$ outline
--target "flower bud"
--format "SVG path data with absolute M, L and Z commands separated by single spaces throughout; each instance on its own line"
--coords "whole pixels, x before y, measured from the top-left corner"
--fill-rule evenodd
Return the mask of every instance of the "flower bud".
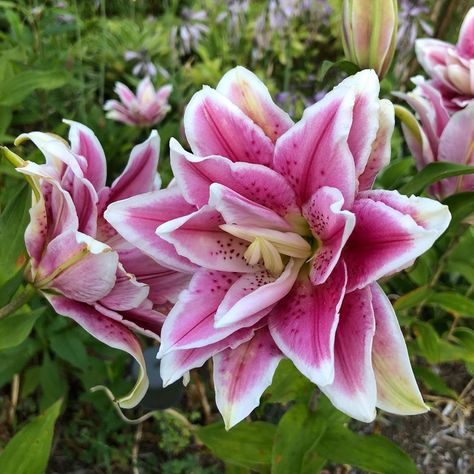
M 390 66 L 394 54 L 397 29 L 397 0 L 344 0 L 343 7 L 342 36 L 343 45 L 346 57 L 362 69 L 370 68 L 375 70 L 380 78 L 384 77 Z

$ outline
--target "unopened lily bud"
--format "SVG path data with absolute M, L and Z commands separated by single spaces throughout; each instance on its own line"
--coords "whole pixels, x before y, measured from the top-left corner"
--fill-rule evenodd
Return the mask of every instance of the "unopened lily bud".
M 397 0 L 344 0 L 343 7 L 342 37 L 343 45 L 346 57 L 362 69 L 370 68 L 375 70 L 380 78 L 384 77 L 390 66 L 394 54 L 397 29 Z

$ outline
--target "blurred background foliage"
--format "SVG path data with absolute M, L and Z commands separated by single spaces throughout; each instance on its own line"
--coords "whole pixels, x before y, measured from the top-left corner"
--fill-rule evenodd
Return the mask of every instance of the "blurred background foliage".
M 90 393 L 89 388 L 104 383 L 116 393 L 124 393 L 133 384 L 129 357 L 98 342 L 66 318 L 58 317 L 42 298 L 35 297 L 18 312 L 0 321 L 0 450 L 10 439 L 37 456 L 35 465 L 28 465 L 8 446 L 0 455 L 0 472 L 43 472 L 51 449 L 48 472 L 108 473 L 133 472 L 188 473 L 317 472 L 325 466 L 332 472 L 416 472 L 415 462 L 421 472 L 469 472 L 469 444 L 472 440 L 472 376 L 474 369 L 474 229 L 462 221 L 472 210 L 472 194 L 447 200 L 456 218 L 444 236 L 408 270 L 382 282 L 394 305 L 405 334 L 419 384 L 433 412 L 407 420 L 380 413 L 374 423 L 362 426 L 339 413 L 285 360 L 279 367 L 273 383 L 252 418 L 225 434 L 214 405 L 208 365 L 193 373 L 185 396 L 177 385 L 168 395 L 168 406 L 137 426 L 124 423 L 103 393 Z M 181 120 L 188 100 L 204 84 L 215 86 L 225 71 L 239 63 L 251 69 L 266 82 L 279 104 L 298 120 L 304 108 L 320 98 L 355 67 L 345 62 L 339 37 L 340 0 L 298 1 L 248 1 L 244 0 L 160 1 L 47 1 L 0 1 L 0 143 L 10 145 L 19 133 L 38 129 L 66 136 L 65 118 L 81 121 L 94 130 L 106 151 L 110 180 L 123 168 L 133 145 L 145 139 L 150 130 L 129 127 L 104 119 L 103 102 L 113 96 L 114 82 L 122 81 L 134 89 L 145 71 L 155 68 L 154 85 L 172 84 L 171 111 L 158 127 L 162 145 L 160 168 L 165 184 L 171 179 L 168 155 L 168 138 L 177 137 L 184 143 Z M 400 1 L 400 38 L 393 67 L 382 83 L 382 95 L 391 98 L 390 91 L 411 89 L 409 78 L 420 71 L 413 55 L 414 38 L 433 35 L 453 42 L 470 1 Z M 4 307 L 21 288 L 26 255 L 22 235 L 28 222 L 29 191 L 22 179 L 3 159 L 0 163 L 0 307 Z M 377 185 L 411 194 L 424 191 L 439 175 L 419 177 L 398 128 L 393 137 L 391 162 L 378 179 Z M 15 151 L 27 160 L 43 159 L 28 143 Z M 154 406 L 152 401 L 128 414 L 135 418 Z M 159 386 L 158 370 L 150 370 L 152 385 Z M 444 462 L 458 470 L 442 471 Z M 135 52 L 135 60 L 127 60 L 127 52 Z M 443 435 L 456 441 L 443 443 Z M 399 443 L 415 460 L 394 444 Z

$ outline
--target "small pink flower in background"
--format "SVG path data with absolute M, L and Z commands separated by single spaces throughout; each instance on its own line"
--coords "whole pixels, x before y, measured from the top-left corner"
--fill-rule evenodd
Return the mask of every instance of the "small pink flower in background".
M 375 406 L 397 414 L 416 414 L 426 410 L 412 372 L 405 343 L 391 304 L 375 280 L 409 266 L 444 232 L 451 218 L 447 207 L 431 199 L 404 196 L 395 191 L 371 190 L 376 174 L 390 160 L 390 140 L 394 123 L 392 102 L 378 99 L 379 83 L 374 71 L 364 71 L 347 79 L 306 111 L 295 125 L 287 114 L 274 104 L 265 85 L 251 72 L 239 66 L 225 74 L 215 90 L 208 87 L 194 95 L 185 112 L 184 123 L 186 136 L 193 153 L 186 152 L 175 139 L 170 141 L 172 170 L 176 179 L 172 187 L 110 204 L 104 218 L 128 241 L 167 266 L 195 271 L 188 288 L 183 291 L 166 319 L 161 334 L 161 376 L 167 385 L 213 357 L 216 401 L 228 428 L 242 420 L 257 406 L 281 358 L 288 357 L 302 373 L 319 386 L 337 408 L 360 420 L 371 421 L 375 416 Z
M 46 157 L 46 164 L 27 162 L 19 163 L 18 171 L 31 177 L 34 184 L 34 196 L 30 223 L 25 234 L 25 242 L 30 259 L 28 278 L 44 295 L 58 313 L 71 318 L 99 340 L 113 347 L 129 352 L 141 366 L 141 376 L 132 392 L 118 401 L 121 407 L 128 408 L 135 406 L 146 392 L 148 381 L 140 344 L 132 330 L 158 340 L 164 318 L 159 309 L 176 300 L 177 293 L 190 279 L 185 273 L 177 273 L 160 265 L 122 239 L 102 217 L 108 204 L 159 188 L 157 169 L 160 139 L 155 130 L 144 143 L 133 148 L 126 168 L 110 187 L 106 186 L 106 159 L 99 141 L 90 129 L 79 123 L 68 121 L 70 145 L 58 136 L 39 132 L 33 132 L 21 135 L 15 143 L 30 139 Z
M 115 90 L 121 101 L 113 100 L 109 100 L 105 103 L 104 108 L 107 112 L 106 116 L 111 119 L 130 125 L 141 127 L 150 127 L 162 121 L 171 108 L 168 102 L 172 89 L 172 85 L 165 85 L 156 91 L 149 77 L 146 77 L 139 82 L 136 95 L 125 85 L 119 82 L 116 83 Z
M 414 157 L 418 169 L 422 169 L 431 162 L 444 161 L 467 165 L 474 165 L 474 101 L 463 109 L 452 113 L 446 107 L 441 94 L 433 85 L 432 81 L 425 81 L 421 76 L 412 79 L 417 86 L 413 91 L 407 94 L 396 94 L 402 98 L 416 111 L 420 122 L 406 109 L 399 107 L 399 116 L 402 121 L 402 128 L 407 143 Z M 474 191 L 474 175 L 466 175 L 446 179 L 434 184 L 430 188 L 433 194 L 441 198 L 463 191 Z
M 445 102 L 445 107 L 452 111 L 458 110 L 466 106 L 474 100 L 474 7 L 468 11 L 461 27 L 457 44 L 453 45 L 440 40 L 424 38 L 416 41 L 416 52 L 419 63 L 431 77 L 431 85 L 440 92 Z

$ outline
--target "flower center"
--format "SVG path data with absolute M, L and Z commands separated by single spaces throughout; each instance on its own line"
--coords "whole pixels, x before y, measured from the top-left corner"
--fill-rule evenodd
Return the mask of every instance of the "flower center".
M 306 259 L 310 258 L 312 251 L 310 243 L 297 233 L 280 231 L 255 227 L 225 224 L 219 226 L 222 230 L 250 243 L 244 255 L 246 260 L 249 265 L 253 265 L 262 262 L 266 269 L 275 275 L 281 274 L 289 257 L 301 259 Z

